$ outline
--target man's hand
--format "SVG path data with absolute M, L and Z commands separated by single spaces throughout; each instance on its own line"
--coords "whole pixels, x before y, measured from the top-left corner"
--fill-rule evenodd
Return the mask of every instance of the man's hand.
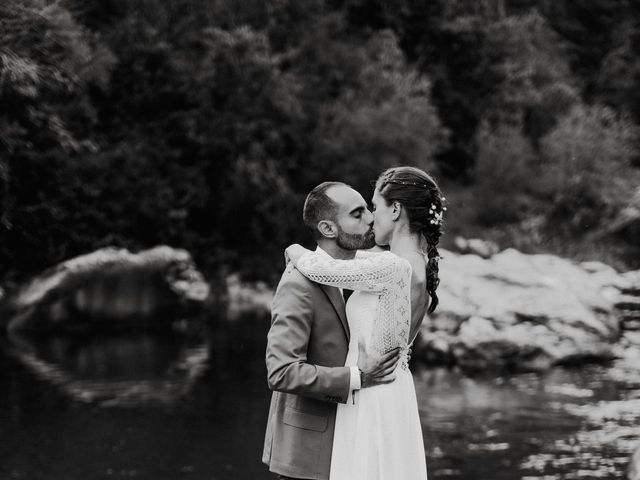
M 376 385 L 389 383 L 395 380 L 395 375 L 394 371 L 400 356 L 400 349 L 396 348 L 382 355 L 372 354 L 368 353 L 363 343 L 359 342 L 359 348 L 358 367 L 362 373 L 361 380 L 361 388 L 364 388 Z

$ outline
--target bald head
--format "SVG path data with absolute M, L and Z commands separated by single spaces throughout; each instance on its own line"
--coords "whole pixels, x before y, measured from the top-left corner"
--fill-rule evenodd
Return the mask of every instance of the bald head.
M 335 190 L 342 190 L 337 187 L 350 188 L 347 184 L 340 182 L 323 182 L 317 186 L 308 194 L 303 207 L 303 220 L 306 226 L 312 230 L 315 239 L 320 239 L 322 235 L 318 229 L 318 223 L 323 220 L 335 221 L 338 213 L 339 207 L 334 198 Z
M 327 182 L 315 188 L 309 195 L 305 204 L 305 223 L 311 228 L 318 243 L 325 251 L 332 249 L 334 256 L 352 255 L 356 249 L 366 249 L 374 246 L 373 221 L 373 214 L 368 210 L 366 202 L 358 192 L 346 184 L 337 182 Z

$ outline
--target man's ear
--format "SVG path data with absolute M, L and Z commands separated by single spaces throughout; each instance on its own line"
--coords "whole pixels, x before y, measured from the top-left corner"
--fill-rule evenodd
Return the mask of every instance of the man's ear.
M 392 209 L 391 216 L 393 221 L 397 221 L 400 217 L 401 209 L 402 211 L 402 206 L 399 202 L 395 201 L 392 204 Z
M 337 234 L 337 230 L 336 226 L 334 222 L 329 220 L 322 220 L 316 225 L 321 234 L 326 238 L 336 238 Z

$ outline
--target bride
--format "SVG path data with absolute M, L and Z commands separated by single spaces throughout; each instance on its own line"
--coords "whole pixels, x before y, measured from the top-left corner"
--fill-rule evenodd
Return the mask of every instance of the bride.
M 438 267 L 439 254 L 436 247 L 441 234 L 444 198 L 434 180 L 422 170 L 412 167 L 398 167 L 385 170 L 378 179 L 372 201 L 376 244 L 390 248 L 382 253 L 358 252 L 354 260 L 337 260 L 293 244 L 285 253 L 300 272 L 314 282 L 354 290 L 347 302 L 346 309 L 351 336 L 345 365 L 361 367 L 359 359 L 363 350 L 381 355 L 399 346 L 402 354 L 394 373 L 395 381 L 354 392 L 352 404 L 338 404 L 331 461 L 330 480 L 427 480 L 427 473 L 422 433 L 413 379 L 407 364 L 408 352 L 419 330 L 424 314 L 433 312 L 437 305 Z

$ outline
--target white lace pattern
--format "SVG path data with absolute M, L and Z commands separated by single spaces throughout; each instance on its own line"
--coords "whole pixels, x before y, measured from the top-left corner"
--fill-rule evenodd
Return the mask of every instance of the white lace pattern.
M 297 262 L 296 267 L 301 273 L 314 282 L 337 287 L 378 293 L 379 305 L 373 327 L 372 337 L 368 343 L 377 354 L 382 354 L 398 346 L 403 350 L 407 350 L 411 319 L 411 307 L 410 296 L 412 268 L 408 261 L 390 252 L 375 253 L 371 252 L 358 252 L 354 260 L 339 260 L 308 250 Z

